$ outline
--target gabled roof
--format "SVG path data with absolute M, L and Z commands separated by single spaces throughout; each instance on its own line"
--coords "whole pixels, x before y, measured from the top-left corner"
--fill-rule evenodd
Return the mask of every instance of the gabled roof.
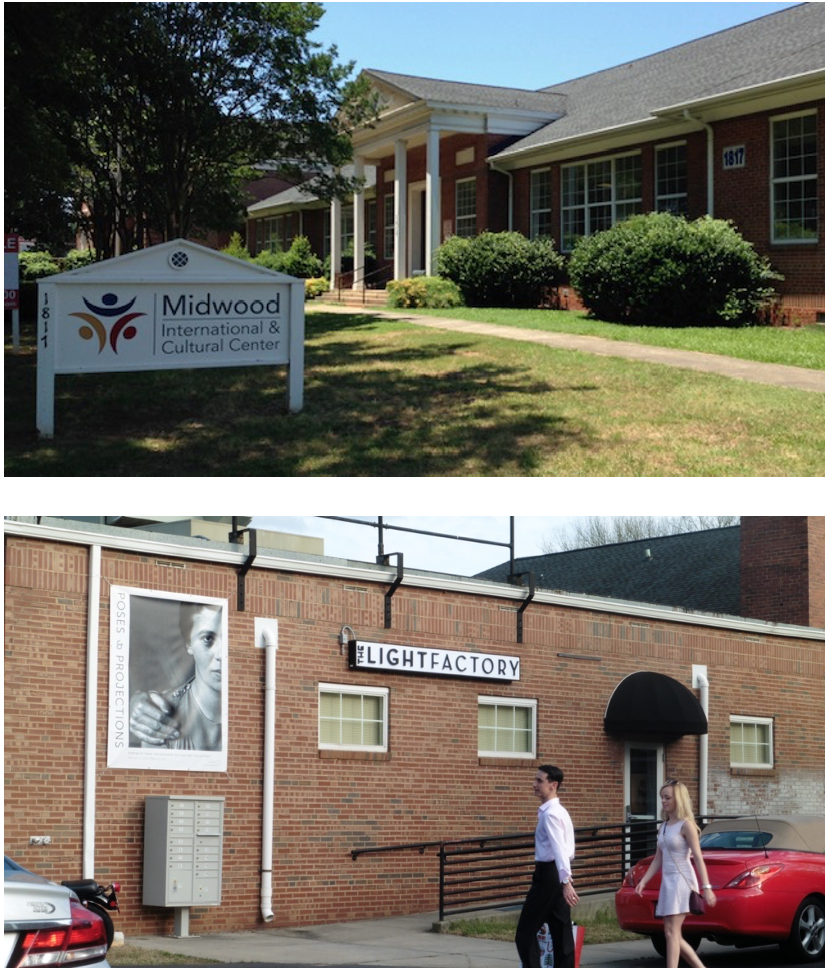
M 478 108 L 512 109 L 555 114 L 565 111 L 565 98 L 550 90 L 540 91 L 439 80 L 368 69 L 365 74 L 413 100 Z
M 649 56 L 544 89 L 563 96 L 567 106 L 565 116 L 527 136 L 497 155 L 501 159 L 543 146 L 649 120 L 657 113 L 671 106 L 684 105 L 824 70 L 824 4 L 805 3 Z
M 311 208 L 321 201 L 318 196 L 307 190 L 309 181 L 293 186 L 256 202 L 247 207 L 247 214 L 253 217 L 264 215 L 276 208 L 286 207 L 292 210 L 303 208 Z M 375 186 L 376 180 L 376 166 L 366 165 L 364 169 L 365 190 L 369 190 Z M 352 178 L 355 172 L 354 165 L 342 166 L 342 175 L 348 178 Z
M 532 571 L 537 588 L 594 595 L 720 614 L 740 616 L 740 526 L 728 527 L 515 559 L 514 568 L 516 573 Z M 478 574 L 479 578 L 507 582 L 511 567 L 509 561 Z

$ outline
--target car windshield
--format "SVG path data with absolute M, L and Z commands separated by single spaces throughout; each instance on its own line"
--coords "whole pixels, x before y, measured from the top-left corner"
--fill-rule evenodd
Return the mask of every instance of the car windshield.
M 16 871 L 23 872 L 27 870 L 19 865 L 11 859 L 8 856 L 4 855 L 4 871 Z
M 705 834 L 701 834 L 700 845 L 702 850 L 711 850 L 715 849 L 734 850 L 760 848 L 768 845 L 772 839 L 773 834 L 767 831 L 742 830 L 738 831 L 723 831 Z

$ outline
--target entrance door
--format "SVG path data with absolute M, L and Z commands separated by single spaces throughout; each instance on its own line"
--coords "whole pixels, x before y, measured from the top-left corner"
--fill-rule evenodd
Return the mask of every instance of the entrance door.
M 408 253 L 409 257 L 409 276 L 415 276 L 425 273 L 426 222 L 426 203 L 427 199 L 425 182 L 409 185 L 408 223 L 409 231 Z
M 625 792 L 626 824 L 637 825 L 658 820 L 660 811 L 659 791 L 663 782 L 663 745 L 627 742 L 625 750 Z M 656 850 L 656 834 L 653 827 L 629 826 L 626 832 L 625 852 L 626 856 L 625 869 Z

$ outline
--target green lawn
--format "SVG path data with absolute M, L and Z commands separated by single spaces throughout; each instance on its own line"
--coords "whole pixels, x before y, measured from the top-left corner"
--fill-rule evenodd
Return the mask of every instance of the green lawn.
M 612 324 L 590 319 L 584 312 L 537 310 L 464 308 L 452 308 L 443 310 L 404 310 L 403 314 L 421 314 L 560 333 L 595 336 L 613 340 L 722 355 L 747 360 L 790 365 L 819 370 L 826 368 L 825 355 L 824 327 L 819 325 L 797 328 L 747 327 L 739 328 L 686 328 L 646 327 Z
M 408 321 L 380 320 L 365 314 L 326 314 L 316 309 L 307 316 L 305 409 L 298 415 L 286 414 L 284 370 L 259 368 L 58 377 L 56 392 L 56 438 L 39 442 L 34 432 L 35 357 L 30 336 L 21 355 L 6 355 L 6 476 L 421 476 L 456 477 L 483 476 L 821 476 L 823 472 L 823 396 L 659 366 L 418 327 Z

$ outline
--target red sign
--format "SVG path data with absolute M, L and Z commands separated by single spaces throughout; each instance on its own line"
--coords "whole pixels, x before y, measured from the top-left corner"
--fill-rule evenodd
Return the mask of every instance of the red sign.
M 19 236 L 15 234 L 4 234 L 4 309 L 18 310 L 20 305 L 19 276 L 19 262 L 18 258 L 19 246 Z

